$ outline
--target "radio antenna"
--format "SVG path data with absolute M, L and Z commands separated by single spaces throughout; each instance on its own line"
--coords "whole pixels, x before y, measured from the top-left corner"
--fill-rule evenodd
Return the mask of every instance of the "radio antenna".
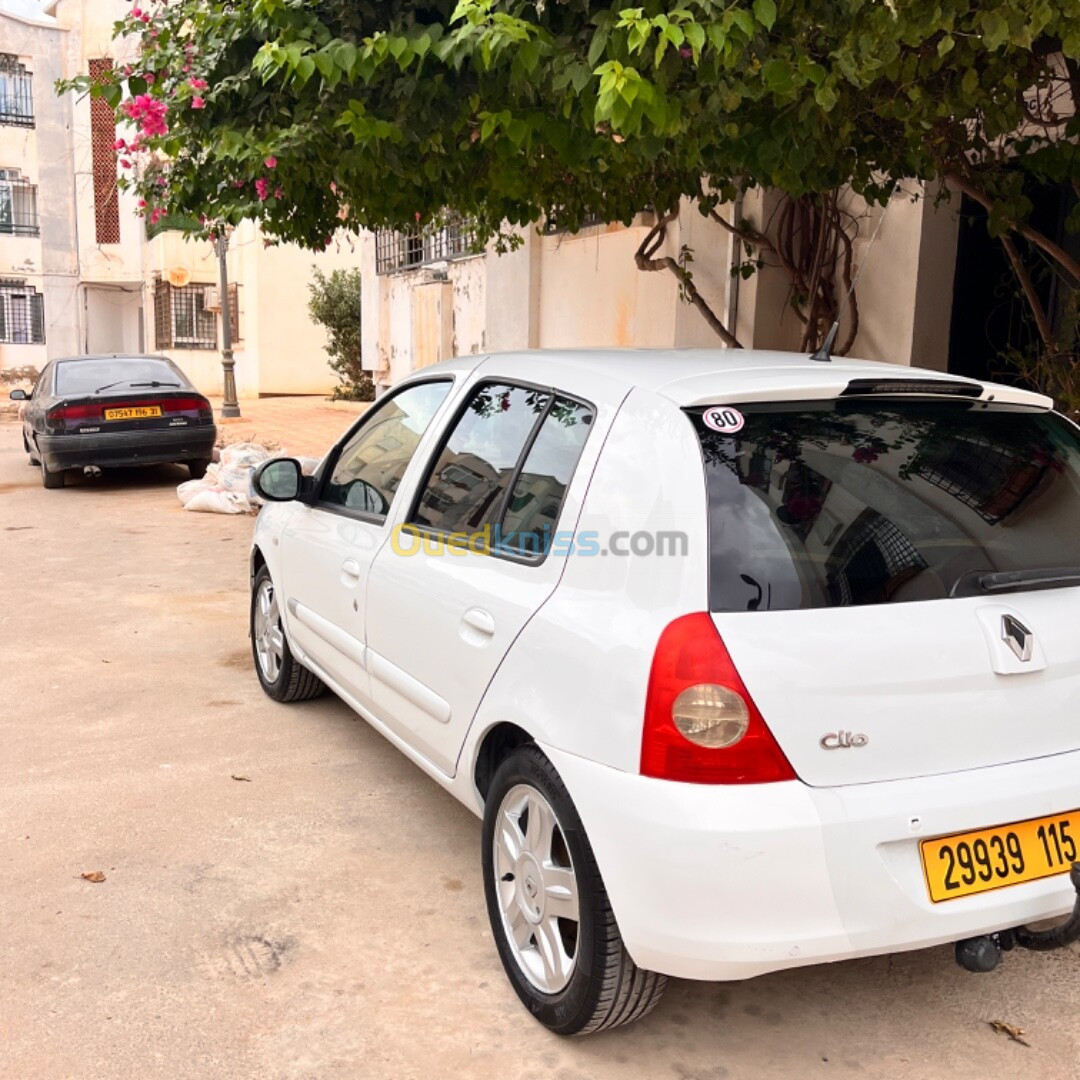
M 841 321 L 866 266 L 869 254 L 875 242 L 891 206 L 895 195 L 899 188 L 898 184 L 890 194 L 890 198 L 883 211 L 867 245 L 862 261 L 849 288 L 844 297 L 836 318 L 829 330 L 824 341 L 817 351 L 812 354 L 811 359 L 820 362 L 832 362 L 831 352 L 840 328 Z

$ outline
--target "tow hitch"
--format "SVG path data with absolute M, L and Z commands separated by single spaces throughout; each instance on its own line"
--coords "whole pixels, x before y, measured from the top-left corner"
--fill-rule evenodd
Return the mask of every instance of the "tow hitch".
M 1078 895 L 1071 915 L 1062 923 L 1044 930 L 1033 930 L 1023 926 L 999 932 L 958 941 L 955 946 L 955 957 L 958 964 L 970 972 L 990 972 L 999 965 L 1005 952 L 1017 947 L 1038 951 L 1047 951 L 1065 947 L 1080 939 L 1080 861 L 1072 864 L 1070 881 Z

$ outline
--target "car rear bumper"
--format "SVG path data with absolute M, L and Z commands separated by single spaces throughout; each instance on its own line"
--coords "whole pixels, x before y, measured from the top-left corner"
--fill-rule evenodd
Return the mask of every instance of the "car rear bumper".
M 673 783 L 624 773 L 545 747 L 573 797 L 586 829 L 629 952 L 639 966 L 678 977 L 713 980 L 740 979 L 790 967 L 937 945 L 1069 913 L 1076 897 L 1066 874 L 935 904 L 928 898 L 918 848 L 921 839 L 1054 814 L 1080 808 L 1080 753 L 936 777 L 816 790 L 796 781 L 769 785 L 713 786 Z
M 210 425 L 92 434 L 70 434 L 55 436 L 38 436 L 36 443 L 50 471 L 58 471 L 90 465 L 107 466 L 127 466 L 186 461 L 211 458 L 217 434 L 216 426 Z

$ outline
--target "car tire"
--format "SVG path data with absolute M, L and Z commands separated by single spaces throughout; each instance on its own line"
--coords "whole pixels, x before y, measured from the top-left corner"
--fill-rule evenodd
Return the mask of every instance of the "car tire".
M 192 479 L 202 479 L 205 475 L 208 468 L 212 462 L 211 459 L 194 459 L 185 463 Z
M 516 749 L 496 770 L 487 796 L 483 826 L 483 873 L 489 921 L 505 972 L 523 1004 L 540 1023 L 558 1035 L 582 1035 L 619 1026 L 644 1017 L 659 1002 L 668 981 L 665 976 L 638 968 L 625 949 L 598 867 L 578 813 L 556 769 L 538 747 L 530 744 Z M 553 903 L 568 917 L 554 914 Z M 530 837 L 530 816 L 536 829 Z M 573 920 L 575 893 L 577 921 Z
M 51 490 L 65 487 L 65 475 L 63 471 L 59 471 L 55 472 L 49 469 L 43 456 L 39 454 L 39 464 L 43 487 Z
M 250 631 L 254 664 L 261 685 L 266 694 L 274 700 L 283 703 L 290 703 L 316 698 L 326 691 L 325 684 L 313 673 L 298 662 L 292 654 L 282 625 L 274 584 L 265 566 L 258 571 L 253 584 L 250 609 Z
M 39 459 L 35 454 L 35 450 L 32 444 L 27 439 L 24 432 L 23 439 L 24 449 L 28 456 L 28 464 L 33 467 L 38 467 L 40 463 Z

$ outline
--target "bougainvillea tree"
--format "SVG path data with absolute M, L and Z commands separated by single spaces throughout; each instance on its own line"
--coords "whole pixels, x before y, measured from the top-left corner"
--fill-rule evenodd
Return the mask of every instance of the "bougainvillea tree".
M 749 185 L 777 188 L 827 214 L 829 194 L 843 187 L 882 202 L 900 179 L 945 179 L 987 208 L 992 230 L 1015 249 L 1019 274 L 1035 254 L 1074 286 L 1080 279 L 1080 261 L 1031 224 L 1026 180 L 1080 185 L 1077 103 L 1080 92 L 1080 0 L 1013 0 L 1007 5 L 969 0 L 638 0 L 377 0 L 149 0 L 117 24 L 117 34 L 139 38 L 142 60 L 97 85 L 77 78 L 66 88 L 103 94 L 137 133 L 117 148 L 150 216 L 168 214 L 231 223 L 255 217 L 270 236 L 318 248 L 338 227 L 406 226 L 433 220 L 448 209 L 471 217 L 484 240 L 553 211 L 571 229 L 592 214 L 623 222 L 650 205 L 662 220 L 689 196 L 706 215 Z M 761 251 L 776 240 L 742 223 L 726 222 Z

